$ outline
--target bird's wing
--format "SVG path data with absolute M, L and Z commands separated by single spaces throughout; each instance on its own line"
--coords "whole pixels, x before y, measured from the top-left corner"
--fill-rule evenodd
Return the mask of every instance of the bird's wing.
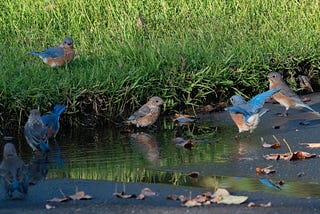
M 265 92 L 259 94 L 253 97 L 248 103 L 251 109 L 252 114 L 253 113 L 257 113 L 263 106 L 266 100 L 274 94 L 280 91 L 280 88 L 275 88 L 277 89 L 272 89 Z
M 143 106 L 127 119 L 129 120 L 133 120 L 139 117 L 142 117 L 150 113 L 151 111 L 150 107 L 146 105 Z
M 63 55 L 64 55 L 64 51 L 63 48 L 59 47 L 52 47 L 54 48 L 50 48 L 43 51 L 38 54 L 43 57 L 48 57 L 57 58 Z

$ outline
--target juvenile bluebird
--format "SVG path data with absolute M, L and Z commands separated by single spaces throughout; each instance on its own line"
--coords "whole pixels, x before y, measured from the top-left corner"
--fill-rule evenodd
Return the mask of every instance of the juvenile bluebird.
M 39 52 L 29 52 L 34 55 L 38 55 L 42 60 L 44 63 L 48 64 L 52 68 L 63 65 L 72 61 L 74 58 L 75 53 L 73 45 L 73 39 L 69 37 L 68 37 L 63 40 L 63 41 L 61 45 L 55 47 L 49 48 L 43 51 Z
M 149 99 L 149 101 L 140 108 L 129 117 L 127 121 L 124 122 L 127 124 L 133 124 L 137 126 L 135 127 L 144 127 L 149 126 L 155 123 L 159 116 L 161 111 L 160 107 L 164 102 L 160 97 L 154 96 Z
M 277 72 L 272 72 L 267 75 L 267 77 L 269 81 L 269 89 L 271 89 L 280 88 L 281 90 L 277 93 L 272 96 L 272 98 L 276 100 L 281 105 L 285 107 L 285 110 L 283 114 L 285 116 L 287 116 L 287 111 L 288 111 L 290 107 L 297 108 L 306 108 L 316 113 L 319 113 L 313 109 L 309 106 L 301 101 L 297 94 L 292 91 L 287 85 L 284 81 L 281 75 Z
M 55 105 L 53 111 L 47 114 L 45 114 L 42 116 L 41 117 L 42 121 L 47 128 L 49 138 L 53 137 L 55 139 L 60 127 L 60 121 L 59 123 L 60 116 L 65 110 L 67 106 L 63 105 L 57 105 L 59 104 Z
M 18 157 L 14 144 L 10 143 L 6 143 L 4 147 L 3 154 L 3 158 L 2 162 L 0 166 L 0 172 L 2 183 L 2 185 L 4 189 L 5 197 L 10 198 L 12 198 L 13 194 L 15 191 L 19 192 L 24 196 L 27 194 L 28 190 L 29 180 L 27 164 L 26 166 L 23 161 Z
M 24 131 L 25 137 L 29 145 L 33 150 L 34 151 L 38 150 L 44 153 L 45 153 L 49 151 L 48 140 L 48 135 L 47 128 L 43 122 L 42 121 L 40 116 L 40 112 L 38 109 L 34 109 L 30 111 L 30 114 L 26 123 L 24 127 Z
M 268 109 L 262 108 L 266 100 L 271 96 L 279 91 L 280 91 L 280 87 L 275 89 L 269 90 L 255 96 L 248 102 L 247 103 L 243 97 L 239 95 L 235 95 L 230 98 L 230 100 L 233 106 L 225 108 L 225 110 L 229 111 L 231 116 L 231 117 L 237 126 L 239 130 L 239 134 L 240 133 L 244 131 L 250 131 L 251 134 L 255 128 L 256 129 L 259 123 L 260 119 L 260 117 L 268 111 Z

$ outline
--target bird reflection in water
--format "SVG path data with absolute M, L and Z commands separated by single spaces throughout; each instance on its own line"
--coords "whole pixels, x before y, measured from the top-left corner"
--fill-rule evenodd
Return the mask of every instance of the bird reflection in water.
M 133 143 L 135 143 L 138 149 L 145 155 L 146 159 L 155 164 L 159 163 L 160 159 L 159 150 L 157 139 L 153 135 L 143 132 L 139 132 L 137 133 L 133 133 L 129 136 L 129 140 Z
M 34 185 L 38 183 L 39 181 L 44 180 L 47 178 L 48 170 L 48 163 L 49 165 L 48 157 L 47 153 L 42 153 L 35 151 L 37 152 L 33 152 L 32 156 L 29 163 L 29 174 L 30 178 L 29 183 L 30 185 Z

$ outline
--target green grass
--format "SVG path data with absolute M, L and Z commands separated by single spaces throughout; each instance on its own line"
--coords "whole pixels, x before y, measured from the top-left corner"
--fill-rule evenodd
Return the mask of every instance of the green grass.
M 9 127 L 24 123 L 30 109 L 39 107 L 42 112 L 50 111 L 55 103 L 63 103 L 68 105 L 68 124 L 78 125 L 88 121 L 93 124 L 100 120 L 104 121 L 124 118 L 151 96 L 156 95 L 165 98 L 164 111 L 177 110 L 226 99 L 237 92 L 246 93 L 250 96 L 267 89 L 266 73 L 273 71 L 281 71 L 294 88 L 297 74 L 307 74 L 319 90 L 319 52 L 320 24 L 319 3 L 315 1 L 298 1 L 254 0 L 226 1 L 221 0 L 209 1 L 196 0 L 190 1 L 137 1 L 86 0 L 70 1 L 26 0 L 11 1 L 5 0 L 0 2 L 0 59 L 0 110 L 1 126 Z M 53 70 L 28 52 L 47 48 L 59 44 L 65 36 L 70 36 L 75 40 L 76 56 L 71 64 Z M 144 20 L 143 26 L 136 24 L 139 12 Z

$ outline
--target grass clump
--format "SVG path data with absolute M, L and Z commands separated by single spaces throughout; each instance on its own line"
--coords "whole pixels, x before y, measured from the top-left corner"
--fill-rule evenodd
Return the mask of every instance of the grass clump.
M 151 96 L 156 95 L 166 100 L 164 110 L 178 110 L 224 99 L 236 92 L 240 92 L 251 96 L 267 88 L 266 73 L 279 70 L 287 78 L 295 79 L 300 73 L 309 76 L 317 91 L 319 87 L 319 44 L 320 24 L 319 3 L 314 1 L 278 1 L 274 0 L 242 1 L 168 1 L 164 0 L 132 1 L 91 0 L 83 1 L 41 0 L 5 1 L 0 2 L 0 30 L 2 34 L 0 38 L 0 77 L 0 111 L 1 125 L 23 123 L 30 109 L 39 107 L 42 112 L 50 111 L 55 103 L 68 104 L 69 124 L 74 125 L 90 121 L 94 124 L 112 119 L 125 117 Z M 65 36 L 70 36 L 75 40 L 76 58 L 71 64 L 55 69 L 51 69 L 34 56 L 27 54 L 31 51 L 40 50 L 59 44 Z

